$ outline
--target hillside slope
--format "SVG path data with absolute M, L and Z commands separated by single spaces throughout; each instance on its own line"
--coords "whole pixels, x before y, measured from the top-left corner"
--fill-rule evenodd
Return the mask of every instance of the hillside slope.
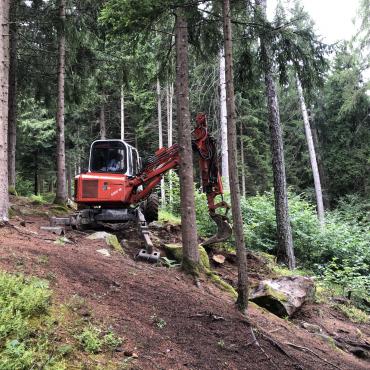
M 148 369 L 350 369 L 367 369 L 370 364 L 338 349 L 329 342 L 286 320 L 279 318 L 252 304 L 249 309 L 249 322 L 235 310 L 231 297 L 206 279 L 201 279 L 200 287 L 195 286 L 191 278 L 185 275 L 179 269 L 150 265 L 132 260 L 132 247 L 137 242 L 135 233 L 127 243 L 129 252 L 124 255 L 111 250 L 109 258 L 96 251 L 101 248 L 106 248 L 103 241 L 88 240 L 81 232 L 68 232 L 68 238 L 73 243 L 55 244 L 56 236 L 40 230 L 40 225 L 47 225 L 47 219 L 41 216 L 25 215 L 26 227 L 19 226 L 20 218 L 14 218 L 11 223 L 17 227 L 0 228 L 0 270 L 37 276 L 49 280 L 53 293 L 54 305 L 63 304 L 78 296 L 84 301 L 82 316 L 111 328 L 119 335 L 125 339 L 121 349 L 114 353 L 104 355 L 116 359 L 117 368 Z M 83 358 L 70 360 L 70 368 L 104 368 L 104 360 L 100 357 L 95 363 Z M 370 330 L 364 325 L 361 330 L 369 340 Z M 251 327 L 253 327 L 257 342 L 253 338 Z M 125 356 L 129 355 L 132 362 L 125 361 Z M 306 318 L 310 315 L 307 307 Z M 343 327 L 349 324 L 343 321 Z

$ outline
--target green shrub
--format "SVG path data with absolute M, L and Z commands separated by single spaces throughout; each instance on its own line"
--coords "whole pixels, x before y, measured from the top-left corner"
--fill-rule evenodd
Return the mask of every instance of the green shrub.
M 39 195 L 32 194 L 29 198 L 30 198 L 31 202 L 36 205 L 42 205 L 47 203 L 47 202 L 42 195 L 39 194 Z
M 30 196 L 34 191 L 34 185 L 33 181 L 24 178 L 19 174 L 17 174 L 16 179 L 16 191 L 18 195 L 25 196 Z
M 64 369 L 63 362 L 61 362 L 61 356 L 57 354 L 54 355 L 50 346 L 53 333 L 53 321 L 48 314 L 51 292 L 48 288 L 47 282 L 38 279 L 12 275 L 4 272 L 0 272 L 0 369 L 5 370 L 27 370 L 33 368 L 46 368 L 42 365 L 48 363 L 50 369 L 53 368 Z

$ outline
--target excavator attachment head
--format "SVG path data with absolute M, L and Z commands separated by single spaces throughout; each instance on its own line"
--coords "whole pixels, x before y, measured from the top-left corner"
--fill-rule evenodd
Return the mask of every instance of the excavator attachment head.
M 202 246 L 205 246 L 225 241 L 226 240 L 231 236 L 232 232 L 232 228 L 229 221 L 228 217 L 224 215 L 213 213 L 211 213 L 210 216 L 216 224 L 218 229 L 217 233 L 202 243 Z

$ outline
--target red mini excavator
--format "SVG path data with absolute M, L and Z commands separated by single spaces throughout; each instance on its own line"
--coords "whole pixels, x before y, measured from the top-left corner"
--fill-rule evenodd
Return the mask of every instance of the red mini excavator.
M 75 201 L 78 206 L 78 213 L 70 217 L 67 223 L 78 228 L 92 228 L 100 223 L 122 223 L 129 220 L 136 220 L 144 238 L 146 249 L 142 249 L 137 256 L 151 261 L 155 261 L 160 257 L 159 252 L 153 251 L 153 245 L 150 239 L 147 223 L 158 219 L 158 197 L 153 191 L 160 181 L 164 173 L 177 167 L 179 162 L 179 146 L 175 144 L 168 148 L 162 147 L 143 165 L 136 149 L 122 140 L 98 140 L 92 143 L 90 151 L 89 170 L 75 177 Z M 210 217 L 214 220 L 218 228 L 218 233 L 206 241 L 202 245 L 211 244 L 226 240 L 231 234 L 231 227 L 226 216 L 229 206 L 224 200 L 216 204 L 215 199 L 217 195 L 223 195 L 222 182 L 219 172 L 215 139 L 208 135 L 206 117 L 203 113 L 196 116 L 196 126 L 192 134 L 192 140 L 193 150 L 199 154 L 199 162 L 201 174 L 203 191 L 206 192 Z M 216 209 L 225 209 L 225 214 L 216 213 Z

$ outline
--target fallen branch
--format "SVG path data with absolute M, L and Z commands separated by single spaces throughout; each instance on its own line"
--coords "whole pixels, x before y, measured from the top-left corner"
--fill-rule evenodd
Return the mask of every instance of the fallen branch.
M 341 368 L 329 361 L 322 357 L 318 354 L 312 350 L 306 347 L 300 346 L 289 342 L 285 342 L 285 344 L 292 347 L 312 354 L 324 362 L 330 365 L 335 368 L 340 369 L 342 369 Z

